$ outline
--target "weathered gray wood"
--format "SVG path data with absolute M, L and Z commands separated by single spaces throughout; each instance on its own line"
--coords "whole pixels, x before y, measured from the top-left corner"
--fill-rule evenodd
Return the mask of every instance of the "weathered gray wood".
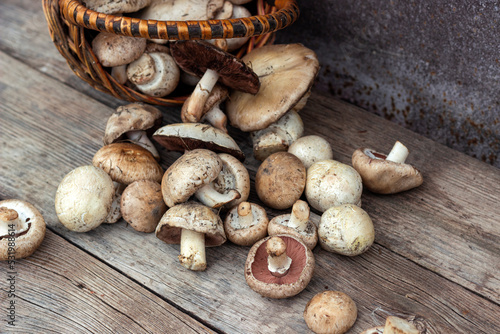
M 399 234 L 393 235 L 384 221 L 401 219 L 410 229 L 416 229 L 421 219 L 420 201 L 408 200 L 407 195 L 418 194 L 419 198 L 427 198 L 423 188 L 397 196 L 383 197 L 365 194 L 364 204 L 374 219 L 377 231 L 377 241 L 385 246 L 376 245 L 364 255 L 353 258 L 340 257 L 316 248 L 317 267 L 315 276 L 306 290 L 296 297 L 285 300 L 272 300 L 261 297 L 249 289 L 244 280 L 243 267 L 248 249 L 229 244 L 208 250 L 209 269 L 205 272 L 196 273 L 183 269 L 177 262 L 178 246 L 165 245 L 152 235 L 139 233 L 121 223 L 101 227 L 88 233 L 80 234 L 69 232 L 57 222 L 53 206 L 55 190 L 62 176 L 79 165 L 89 164 L 94 153 L 100 148 L 103 129 L 111 109 L 25 66 L 0 52 L 0 91 L 2 123 L 0 160 L 2 172 L 0 176 L 0 198 L 17 197 L 30 201 L 40 208 L 52 229 L 80 247 L 182 308 L 217 328 L 229 332 L 303 332 L 307 330 L 301 316 L 304 306 L 314 294 L 325 289 L 337 289 L 350 294 L 359 306 L 359 318 L 352 333 L 381 323 L 387 314 L 401 314 L 420 319 L 429 332 L 490 332 L 500 324 L 496 316 L 499 310 L 498 305 L 397 254 L 401 246 L 384 245 L 384 240 L 397 237 L 404 238 L 399 243 L 411 243 L 410 251 L 425 251 L 412 235 L 406 235 L 396 228 Z M 361 144 L 356 131 L 364 131 L 375 123 L 389 135 L 393 132 L 415 141 L 420 139 L 396 127 L 392 128 L 378 118 L 364 119 L 367 115 L 338 102 L 314 95 L 302 114 L 309 132 L 314 129 L 331 140 L 337 158 L 345 160 L 350 151 L 349 145 Z M 433 150 L 451 160 L 475 161 L 464 156 L 452 157 L 453 151 L 436 146 Z M 247 154 L 251 152 L 250 142 L 246 135 L 232 131 Z M 163 166 L 170 164 L 179 154 L 162 151 Z M 477 162 L 477 167 L 491 174 L 493 180 L 499 176 L 488 166 Z M 246 162 L 253 176 L 258 163 L 250 156 Z M 409 208 L 406 216 L 396 211 L 404 199 Z M 478 273 L 467 273 L 474 279 L 485 274 L 481 266 L 477 266 Z M 363 130 L 348 131 L 357 121 L 364 125 Z M 430 235 L 426 238 L 465 238 L 462 236 Z M 446 212 L 447 219 L 454 222 L 458 213 Z M 436 250 L 442 262 L 449 250 Z M 322 124 L 328 122 L 333 129 L 311 122 L 318 118 Z M 370 132 L 369 140 L 386 137 Z M 449 279 L 457 279 L 456 273 L 445 271 Z M 485 259 L 492 267 L 494 258 L 491 254 Z M 432 157 L 417 152 L 416 156 L 428 160 Z M 433 143 L 422 140 L 423 146 L 428 148 Z M 393 218 L 386 218 L 387 210 L 393 214 Z M 488 254 L 488 248 L 476 250 Z M 165 114 L 167 120 L 175 117 Z
M 17 333 L 174 333 L 213 333 L 213 331 L 193 319 L 136 283 L 127 278 L 66 241 L 49 230 L 42 244 L 32 257 L 16 261 L 11 269 L 6 261 L 0 262 L 2 298 L 0 303 L 3 310 L 7 309 L 9 301 L 14 301 L 15 313 L 14 326 L 7 324 L 5 310 L 0 325 L 0 332 Z M 12 291 L 15 297 L 8 296 L 4 291 Z M 14 279 L 10 282 L 6 281 L 8 277 Z

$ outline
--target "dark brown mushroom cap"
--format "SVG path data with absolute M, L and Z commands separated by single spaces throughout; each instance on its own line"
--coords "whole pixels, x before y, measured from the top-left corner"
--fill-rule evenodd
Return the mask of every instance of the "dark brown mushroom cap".
M 162 217 L 156 229 L 156 236 L 161 240 L 169 244 L 179 244 L 181 236 L 182 229 L 186 229 L 205 234 L 205 247 L 219 246 L 226 241 L 223 225 L 221 218 L 209 208 L 197 202 L 188 202 L 171 207 Z
M 141 130 L 146 131 L 147 135 L 150 136 L 162 125 L 162 114 L 160 110 L 152 106 L 140 103 L 133 103 L 127 105 L 118 107 L 115 113 L 112 114 L 108 119 L 103 140 L 104 146 L 113 143 L 122 139 L 124 134 L 130 131 L 137 130 Z
M 5 208 L 17 211 L 19 220 L 24 224 L 28 224 L 28 229 L 20 233 L 15 235 L 15 253 L 9 253 L 9 248 L 12 244 L 12 242 L 8 240 L 11 235 L 0 235 L 0 261 L 7 260 L 9 259 L 9 255 L 13 256 L 17 259 L 25 258 L 34 253 L 36 249 L 40 246 L 45 236 L 46 228 L 45 222 L 40 212 L 31 204 L 25 201 L 14 199 L 10 199 L 6 200 L 0 201 L 0 208 Z
M 226 133 L 207 124 L 195 123 L 176 123 L 164 126 L 157 130 L 153 135 L 153 139 L 161 145 L 169 150 L 183 152 L 187 150 L 202 149 L 207 149 L 219 153 L 227 153 L 244 162 L 245 156 L 235 141 Z
M 94 166 L 102 169 L 109 174 L 113 181 L 127 185 L 138 180 L 149 180 L 161 182 L 163 174 L 163 170 L 151 153 L 146 149 L 138 145 L 130 143 L 113 143 L 102 147 L 97 151 L 93 158 L 92 163 Z
M 419 170 L 409 164 L 392 162 L 385 160 L 387 156 L 368 148 L 359 148 L 352 154 L 352 165 L 360 175 L 364 186 L 371 191 L 380 194 L 392 194 L 408 190 L 417 187 L 423 183 L 423 177 Z
M 220 76 L 219 81 L 230 88 L 248 93 L 255 94 L 259 91 L 260 83 L 258 76 L 243 62 L 234 56 L 206 42 L 193 40 L 191 41 L 178 41 L 170 44 L 171 54 L 181 69 L 193 75 L 202 77 L 208 68 L 217 72 Z
M 287 256 L 291 258 L 292 262 L 288 271 L 284 276 L 278 277 L 272 275 L 268 268 L 268 264 L 266 246 L 267 241 L 273 237 L 268 237 L 261 240 L 254 244 L 250 250 L 245 265 L 245 278 L 247 283 L 253 290 L 266 297 L 273 298 L 286 298 L 291 297 L 301 292 L 308 284 L 312 277 L 315 264 L 314 256 L 311 250 L 303 243 L 298 239 L 290 235 L 277 235 L 285 242 L 287 249 Z

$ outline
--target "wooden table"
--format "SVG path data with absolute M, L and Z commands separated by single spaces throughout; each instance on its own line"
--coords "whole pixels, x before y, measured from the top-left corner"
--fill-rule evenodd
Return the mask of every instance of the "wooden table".
M 411 152 L 408 162 L 422 170 L 425 180 L 421 187 L 401 194 L 386 196 L 363 192 L 363 207 L 373 219 L 376 232 L 375 244 L 363 255 L 351 258 L 329 253 L 318 247 L 313 251 L 317 262 L 314 277 L 306 289 L 295 297 L 283 300 L 264 299 L 246 285 L 243 270 L 248 249 L 229 243 L 208 250 L 208 269 L 204 272 L 191 272 L 180 266 L 177 260 L 178 246 L 164 244 L 153 235 L 136 232 L 123 221 L 82 234 L 68 231 L 58 222 L 54 207 L 55 190 L 63 176 L 74 168 L 91 163 L 92 156 L 103 145 L 101 140 L 107 119 L 116 106 L 126 104 L 94 90 L 72 73 L 51 42 L 43 15 L 41 3 L 29 0 L 2 0 L 0 4 L 1 39 L 0 46 L 0 199 L 17 198 L 31 202 L 41 211 L 48 225 L 47 235 L 39 250 L 31 257 L 16 262 L 16 327 L 8 326 L 4 311 L 0 321 L 0 332 L 37 333 L 172 333 L 205 332 L 243 333 L 304 333 L 308 331 L 302 317 L 305 305 L 313 295 L 325 289 L 340 290 L 351 296 L 358 306 L 358 319 L 350 333 L 383 324 L 387 315 L 397 315 L 411 320 L 426 333 L 496 333 L 500 327 L 500 204 L 500 170 L 452 150 L 348 104 L 314 93 L 301 113 L 307 133 L 327 137 L 333 147 L 335 159 L 350 164 L 350 156 L 357 147 L 368 146 L 387 152 L 397 139 L 408 145 Z M 246 134 L 231 129 L 231 133 L 247 155 L 246 165 L 253 179 L 259 163 L 251 155 L 251 141 Z M 0 264 L 1 309 L 5 310 L 9 302 L 7 278 L 8 267 L 5 262 Z M 178 109 L 163 108 L 165 124 L 180 121 Z M 162 150 L 162 167 L 167 168 L 180 154 Z M 253 191 L 250 199 L 259 202 Z M 270 217 L 280 212 L 269 210 Z M 316 223 L 320 216 L 313 214 Z

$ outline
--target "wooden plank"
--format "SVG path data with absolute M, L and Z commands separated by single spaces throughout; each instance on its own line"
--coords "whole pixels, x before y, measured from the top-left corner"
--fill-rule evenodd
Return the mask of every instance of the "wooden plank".
M 14 301 L 15 317 L 10 319 L 15 326 L 6 323 L 6 316 L 2 317 L 0 328 L 6 329 L 10 333 L 47 333 L 191 333 L 214 333 L 210 329 L 180 311 L 152 293 L 66 241 L 48 230 L 41 247 L 31 257 L 14 262 L 12 269 L 6 261 L 0 262 L 0 271 L 2 275 L 0 287 L 5 291 L 11 292 L 15 297 L 9 296 L 2 291 L 1 307 L 4 311 L 10 305 L 10 301 Z M 8 277 L 13 280 L 7 282 Z
M 285 300 L 272 300 L 261 297 L 249 289 L 244 280 L 243 267 L 248 249 L 229 244 L 208 250 L 209 267 L 206 272 L 197 273 L 184 270 L 177 262 L 178 246 L 163 244 L 151 234 L 143 234 L 130 229 L 124 222 L 109 226 L 104 226 L 85 234 L 71 233 L 58 223 L 53 206 L 53 197 L 58 183 L 67 172 L 77 166 L 90 163 L 92 155 L 101 147 L 101 139 L 106 120 L 112 110 L 101 104 L 31 69 L 0 52 L 0 69 L 2 130 L 0 158 L 3 173 L 0 177 L 0 198 L 19 197 L 36 204 L 47 219 L 50 228 L 181 308 L 199 317 L 215 328 L 229 332 L 305 332 L 306 328 L 301 315 L 306 302 L 316 293 L 325 289 L 338 289 L 351 295 L 356 302 L 360 311 L 353 333 L 381 323 L 387 314 L 402 314 L 416 319 L 431 332 L 490 332 L 500 324 L 496 316 L 499 310 L 498 305 L 426 269 L 382 246 L 376 245 L 366 254 L 353 258 L 337 256 L 317 248 L 315 252 L 317 261 L 316 275 L 306 290 L 296 297 Z M 343 104 L 314 95 L 303 114 L 309 132 L 316 117 L 347 134 L 343 139 L 325 127 L 319 127 L 320 133 L 335 143 L 335 155 L 345 160 L 344 144 L 359 144 L 354 134 L 348 135 L 347 127 L 353 118 L 365 119 L 367 123 L 382 121 L 355 110 L 349 113 L 338 111 L 337 107 L 346 108 Z M 388 197 L 379 197 L 365 194 L 364 203 L 372 201 L 378 204 L 371 212 L 377 226 L 377 239 L 385 240 L 384 220 Z M 233 134 L 248 155 L 252 151 L 248 136 L 234 130 Z M 179 154 L 162 151 L 163 166 L 168 166 Z M 250 155 L 246 163 L 253 177 L 257 163 Z M 414 212 L 413 218 L 403 217 L 407 225 L 415 225 L 419 219 Z M 170 121 L 178 116 L 165 112 L 165 119 Z M 452 155 L 450 150 L 438 148 L 441 153 Z M 418 206 L 418 202 L 408 202 L 409 207 Z M 407 242 L 411 243 L 413 237 L 405 235 Z M 403 218 L 397 211 L 394 220 Z M 326 120 L 327 107 L 332 114 Z M 323 101 L 328 101 L 328 106 L 322 106 Z M 464 155 L 456 159 L 468 159 Z

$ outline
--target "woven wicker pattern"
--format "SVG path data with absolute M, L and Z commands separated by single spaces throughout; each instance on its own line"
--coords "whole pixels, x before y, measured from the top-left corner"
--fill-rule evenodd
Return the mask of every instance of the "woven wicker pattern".
M 161 98 L 149 96 L 117 82 L 100 63 L 92 50 L 91 43 L 92 30 L 84 27 L 83 21 L 88 23 L 89 19 L 83 20 L 85 13 L 93 13 L 92 17 L 99 17 L 105 22 L 112 22 L 117 19 L 114 15 L 98 14 L 87 9 L 78 2 L 73 0 L 42 0 L 45 15 L 51 37 L 56 47 L 76 75 L 96 89 L 123 100 L 133 102 L 142 102 L 152 104 L 168 106 L 174 106 L 182 104 L 188 96 L 168 96 Z M 189 38 L 197 39 L 214 36 L 207 29 L 212 25 L 220 25 L 224 21 L 235 21 L 225 23 L 222 37 L 253 36 L 243 47 L 236 52 L 236 56 L 241 57 L 253 49 L 272 42 L 273 36 L 272 32 L 285 27 L 294 22 L 298 16 L 298 8 L 294 0 L 276 0 L 275 7 L 265 4 L 263 0 L 258 0 L 257 6 L 258 16 L 242 19 L 199 21 L 189 21 L 190 25 L 198 23 L 200 31 L 192 36 L 179 27 L 176 39 Z M 170 22 L 134 19 L 134 22 L 139 21 L 139 25 L 144 26 L 158 25 L 162 26 L 168 24 L 184 28 L 185 22 L 181 21 Z M 245 29 L 238 29 L 237 33 L 232 27 L 237 26 L 237 22 L 244 22 Z M 108 27 L 118 27 L 118 24 L 107 25 L 104 23 L 101 30 L 108 31 Z M 131 35 L 127 29 L 117 29 L 120 34 Z M 82 18 L 80 22 L 66 20 L 65 17 L 71 18 L 76 17 Z M 149 36 L 152 35 L 147 31 L 133 29 Z M 116 33 L 112 28 L 110 32 Z M 86 24 L 95 28 L 92 24 Z M 210 26 L 205 23 L 210 22 Z

